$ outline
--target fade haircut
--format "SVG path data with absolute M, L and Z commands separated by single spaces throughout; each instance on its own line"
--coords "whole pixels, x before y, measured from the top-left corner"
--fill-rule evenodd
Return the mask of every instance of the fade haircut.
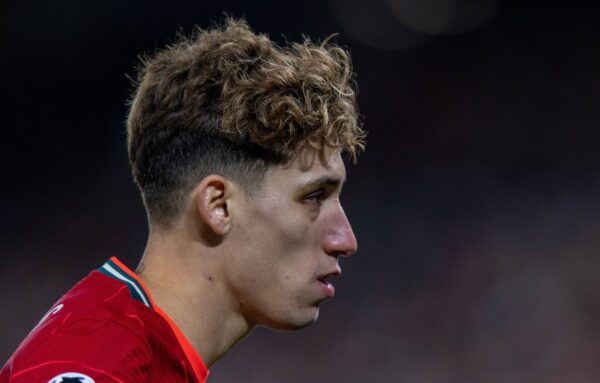
M 318 45 L 305 38 L 304 42 L 278 47 L 265 34 L 254 34 L 245 21 L 228 18 L 223 25 L 207 30 L 197 28 L 190 38 L 182 37 L 178 42 L 142 59 L 127 121 L 128 155 L 135 183 L 139 186 L 151 223 L 168 228 L 184 207 L 187 196 L 196 184 L 209 174 L 219 174 L 240 184 L 248 191 L 254 190 L 260 185 L 268 166 L 284 163 L 303 150 L 310 148 L 320 151 L 326 146 L 340 149 L 354 159 L 364 147 L 364 134 L 357 116 L 356 97 L 350 58 L 345 50 L 326 40 Z

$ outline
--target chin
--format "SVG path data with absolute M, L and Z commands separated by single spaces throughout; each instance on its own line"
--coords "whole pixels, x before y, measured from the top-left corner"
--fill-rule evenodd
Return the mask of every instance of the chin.
M 262 324 L 265 326 L 272 329 L 282 331 L 293 331 L 302 329 L 309 326 L 314 323 L 317 319 L 319 315 L 319 308 L 315 307 L 310 313 L 306 313 L 302 315 L 297 314 L 292 317 L 288 317 L 284 319 L 280 320 L 275 320 Z

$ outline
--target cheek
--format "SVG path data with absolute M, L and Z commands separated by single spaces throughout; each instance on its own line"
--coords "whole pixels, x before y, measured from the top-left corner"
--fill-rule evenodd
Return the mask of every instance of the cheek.
M 290 294 L 314 275 L 315 253 L 313 235 L 306 225 L 299 225 L 284 215 L 256 220 L 245 242 L 244 251 L 244 262 L 239 269 L 247 283 L 251 284 L 257 289 L 266 290 L 270 296 L 277 295 Z
M 265 233 L 259 247 L 262 253 L 260 254 L 255 254 L 255 258 L 260 258 L 264 265 L 265 269 L 270 271 L 277 280 L 282 283 L 292 281 L 302 275 L 312 259 L 311 254 L 314 253 L 311 248 L 310 231 L 302 227 L 296 227 L 288 222 L 278 222 L 278 225 L 271 225 L 269 230 Z
M 257 322 L 271 327 L 283 329 L 299 328 L 309 324 L 316 319 L 315 279 L 319 261 L 319 252 L 316 226 L 281 212 L 275 216 L 255 214 L 250 226 L 244 227 L 244 235 L 239 237 L 240 248 L 235 257 L 234 273 L 231 282 L 234 286 L 245 314 Z
M 319 231 L 316 223 L 306 213 L 304 206 L 298 206 L 267 199 L 263 200 L 261 204 L 245 212 L 243 221 L 237 221 L 234 228 L 235 234 L 234 243 L 239 244 L 239 250 L 236 256 L 238 277 L 243 279 L 245 283 L 252 284 L 257 287 L 279 285 L 284 288 L 308 279 L 314 274 L 320 248 L 318 239 Z
M 248 240 L 254 242 L 258 241 L 262 247 L 278 260 L 283 260 L 308 247 L 314 242 L 313 235 L 310 230 L 310 223 L 306 217 L 302 216 L 300 209 L 294 209 L 282 207 L 275 205 L 265 214 L 263 210 L 255 212 L 250 223 L 251 231 Z

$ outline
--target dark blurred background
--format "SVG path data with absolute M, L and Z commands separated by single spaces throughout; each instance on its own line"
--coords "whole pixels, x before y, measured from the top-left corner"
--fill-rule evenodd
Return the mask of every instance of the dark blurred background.
M 493 0 L 340 0 L 305 2 L 262 1 L 258 2 L 37 0 L 0 2 L 1 175 L 0 222 L 0 363 L 4 362 L 54 301 L 78 280 L 114 254 L 134 268 L 144 248 L 147 231 L 143 208 L 128 171 L 123 123 L 137 56 L 173 41 L 177 30 L 189 34 L 195 24 L 205 27 L 222 18 L 223 10 L 234 16 L 245 16 L 255 30 L 264 32 L 280 43 L 307 35 L 317 40 L 339 31 L 337 42 L 351 50 L 360 87 L 359 102 L 369 136 L 368 149 L 356 166 L 351 166 L 343 200 L 359 240 L 359 253 L 344 262 L 344 276 L 337 281 L 337 298 L 324 305 L 318 323 L 304 331 L 284 334 L 258 329 L 212 369 L 210 382 L 415 382 L 419 383 L 484 382 L 597 382 L 600 374 L 600 11 L 591 3 Z

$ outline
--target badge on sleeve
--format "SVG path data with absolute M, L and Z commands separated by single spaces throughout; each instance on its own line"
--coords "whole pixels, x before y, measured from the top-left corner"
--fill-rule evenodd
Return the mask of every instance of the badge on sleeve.
M 96 383 L 93 379 L 86 375 L 80 373 L 74 372 L 66 372 L 68 373 L 63 373 L 51 379 L 48 383 Z

